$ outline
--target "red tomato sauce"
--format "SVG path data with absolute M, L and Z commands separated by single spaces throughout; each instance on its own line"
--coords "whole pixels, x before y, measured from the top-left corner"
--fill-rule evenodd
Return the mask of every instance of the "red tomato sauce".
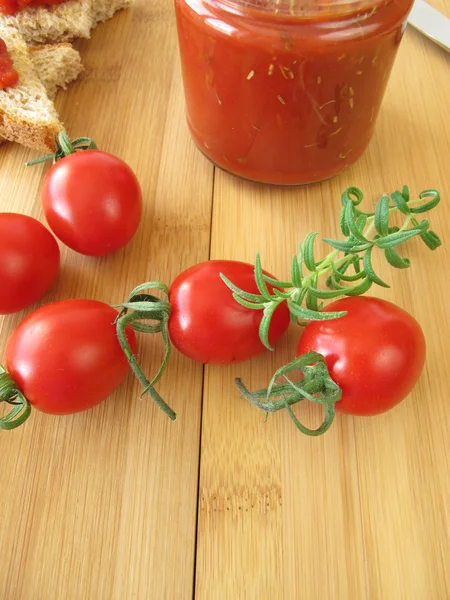
M 12 87 L 16 85 L 19 78 L 18 74 L 14 68 L 12 59 L 10 58 L 5 42 L 0 38 L 0 91 L 8 87 Z
M 24 9 L 28 7 L 33 8 L 44 6 L 49 6 L 61 4 L 70 0 L 0 0 L 0 14 L 14 15 Z
M 267 7 L 278 4 L 273 0 L 175 0 L 188 123 L 192 136 L 203 153 L 219 166 L 241 176 L 258 181 L 279 184 L 301 184 L 322 180 L 343 171 L 362 154 L 370 141 L 393 63 L 413 0 L 397 0 L 345 2 L 347 12 L 339 12 L 338 2 L 329 2 L 305 16 L 294 11 L 277 13 Z M 307 0 L 290 4 L 308 6 Z

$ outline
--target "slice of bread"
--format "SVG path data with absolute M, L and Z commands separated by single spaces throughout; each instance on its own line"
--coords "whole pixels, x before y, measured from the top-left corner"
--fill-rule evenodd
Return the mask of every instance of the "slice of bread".
M 27 43 L 32 45 L 70 41 L 76 38 L 89 38 L 91 29 L 99 23 L 108 19 L 117 11 L 133 4 L 135 0 L 73 0 L 51 7 L 26 8 L 15 16 L 4 16 L 0 17 L 4 22 L 17 27 Z
M 0 37 L 6 44 L 8 52 L 19 75 L 19 81 L 17 86 L 0 90 L 0 136 L 32 148 L 52 151 L 54 147 L 54 138 L 63 128 L 53 103 L 48 97 L 44 86 L 41 82 L 34 68 L 27 45 L 17 29 L 0 22 Z
M 70 43 L 60 43 L 31 47 L 29 48 L 30 56 L 37 74 L 45 88 L 49 98 L 54 99 L 58 88 L 67 89 L 67 85 L 76 79 L 83 70 L 81 59 L 79 52 L 73 48 Z
M 79 54 L 65 42 L 77 38 L 89 38 L 91 30 L 100 22 L 107 20 L 117 11 L 135 4 L 133 0 L 70 0 L 62 4 L 49 7 L 27 8 L 14 16 L 0 15 L 0 38 L 4 40 L 19 76 L 19 82 L 17 86 L 0 91 L 0 144 L 3 138 L 40 150 L 54 150 L 54 136 L 64 128 L 50 99 L 55 96 L 57 87 L 65 88 L 68 83 L 77 77 L 82 68 Z
M 92 12 L 93 26 L 95 27 L 98 23 L 103 22 L 109 19 L 119 10 L 127 8 L 134 4 L 134 0 L 92 0 Z

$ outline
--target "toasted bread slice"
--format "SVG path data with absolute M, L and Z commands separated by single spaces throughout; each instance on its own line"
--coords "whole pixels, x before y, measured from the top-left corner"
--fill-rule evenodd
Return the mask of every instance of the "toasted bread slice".
M 46 90 L 48 97 L 52 99 L 55 97 L 58 88 L 66 89 L 68 84 L 75 80 L 83 70 L 81 59 L 79 52 L 73 48 L 70 43 L 60 43 L 31 47 L 29 48 L 30 56 L 37 74 L 44 86 Z
M 63 128 L 53 103 L 48 97 L 44 86 L 39 79 L 32 62 L 27 45 L 17 29 L 0 22 L 0 38 L 4 40 L 19 77 L 17 86 L 0 90 L 0 136 L 32 148 L 50 150 L 54 150 L 54 138 Z
M 28 8 L 20 12 L 15 16 L 6 16 L 0 17 L 1 20 L 18 28 L 27 43 L 31 45 L 70 41 L 76 38 L 89 38 L 91 30 L 98 23 L 112 17 L 114 13 L 120 9 L 125 8 L 133 4 L 134 0 L 74 0 L 50 7 Z
M 127 8 L 134 4 L 134 0 L 92 0 L 92 12 L 93 26 L 95 27 L 98 23 L 103 22 L 109 19 L 119 10 Z

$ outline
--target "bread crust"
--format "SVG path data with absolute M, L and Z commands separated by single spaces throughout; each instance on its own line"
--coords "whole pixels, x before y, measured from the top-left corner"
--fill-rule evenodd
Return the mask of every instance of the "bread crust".
M 9 141 L 16 142 L 30 148 L 43 151 L 48 151 L 53 152 L 55 148 L 54 136 L 58 134 L 64 128 L 61 122 L 53 122 L 46 125 L 35 124 L 23 119 L 15 119 L 0 109 L 0 135 L 5 139 Z
M 0 17 L 6 24 L 16 27 L 21 33 L 27 44 L 31 45 L 72 41 L 77 38 L 90 38 L 91 31 L 97 24 L 110 18 L 119 10 L 131 6 L 135 0 L 70 0 L 61 4 L 49 7 L 27 8 L 13 16 L 4 16 Z
M 0 90 L 0 135 L 8 140 L 17 142 L 29 147 L 41 150 L 54 150 L 54 137 L 64 128 L 58 117 L 56 110 L 52 102 L 47 96 L 45 89 L 34 69 L 27 45 L 18 31 L 13 27 L 0 24 L 0 38 L 4 40 L 19 77 L 18 83 L 15 87 Z

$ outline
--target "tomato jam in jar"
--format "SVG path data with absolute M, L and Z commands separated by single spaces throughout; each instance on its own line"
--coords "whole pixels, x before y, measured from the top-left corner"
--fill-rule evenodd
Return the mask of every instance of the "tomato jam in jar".
M 290 185 L 316 182 L 338 174 L 358 159 L 369 144 L 394 60 L 414 0 L 175 0 L 175 4 L 188 122 L 193 139 L 205 155 L 218 166 L 240 176 L 261 182 Z

